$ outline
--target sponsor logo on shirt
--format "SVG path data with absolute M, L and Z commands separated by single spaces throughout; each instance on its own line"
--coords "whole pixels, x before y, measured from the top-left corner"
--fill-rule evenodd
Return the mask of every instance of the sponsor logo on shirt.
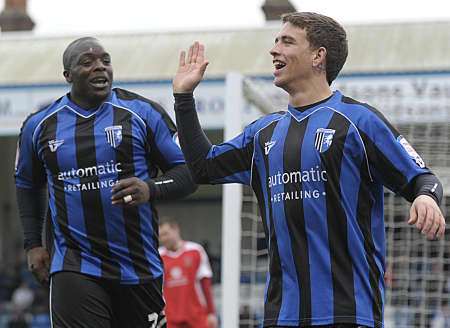
M 64 142 L 64 140 L 60 140 L 55 139 L 48 141 L 48 144 L 51 152 L 55 152 Z
M 117 183 L 117 179 L 106 179 L 81 183 L 80 184 L 79 179 L 84 178 L 88 178 L 98 176 L 117 174 L 122 171 L 122 163 L 118 162 L 118 164 L 111 160 L 111 161 L 103 163 L 93 166 L 82 168 L 73 168 L 69 170 L 57 173 L 57 179 L 61 181 L 65 181 L 64 187 L 65 191 L 79 191 L 94 190 L 113 187 Z
M 107 141 L 113 148 L 117 148 L 120 144 L 122 140 L 122 126 L 118 125 L 114 125 L 116 126 L 110 126 L 105 128 L 105 130 Z
M 276 143 L 276 141 L 267 141 L 269 142 L 265 142 L 264 151 L 266 156 L 267 155 L 268 155 L 271 149 Z
M 327 182 L 327 172 L 316 165 L 308 170 L 304 170 L 291 172 L 278 172 L 275 174 L 268 177 L 268 185 L 271 190 L 278 186 L 283 186 L 293 184 L 295 187 L 293 191 L 285 192 L 285 188 L 279 188 L 284 191 L 271 193 L 271 202 L 278 202 L 290 200 L 309 199 L 316 199 L 327 194 L 323 191 L 316 188 L 312 189 L 300 188 L 302 182 L 304 186 L 311 185 L 318 182 Z
M 416 163 L 420 168 L 424 168 L 425 167 L 425 163 L 424 161 L 411 145 L 402 135 L 400 135 L 397 137 L 397 141 L 399 142 L 409 155 Z
M 322 153 L 329 149 L 332 143 L 334 134 L 335 134 L 335 130 L 331 129 L 322 128 L 318 128 L 316 131 L 315 136 L 315 141 L 314 143 L 317 150 Z

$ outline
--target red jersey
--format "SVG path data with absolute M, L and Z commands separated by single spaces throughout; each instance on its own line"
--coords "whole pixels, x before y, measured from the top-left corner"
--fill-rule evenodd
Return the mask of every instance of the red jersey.
M 208 258 L 205 251 L 202 246 L 196 243 L 188 241 L 183 241 L 183 245 L 178 251 L 174 252 L 167 250 L 164 246 L 159 249 L 164 265 L 164 280 L 163 291 L 166 302 L 165 312 L 167 317 L 168 322 L 189 322 L 196 318 L 196 320 L 202 321 L 206 320 L 208 313 L 206 298 L 200 284 L 200 280 L 204 278 L 212 278 L 212 273 Z

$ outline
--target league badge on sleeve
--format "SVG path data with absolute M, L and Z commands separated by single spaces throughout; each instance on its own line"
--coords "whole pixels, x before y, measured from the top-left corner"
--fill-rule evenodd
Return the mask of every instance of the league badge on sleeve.
M 425 166 L 425 164 L 423 160 L 420 156 L 415 150 L 409 142 L 401 135 L 400 134 L 397 138 L 398 143 L 399 142 L 409 155 L 416 163 L 420 168 L 424 168 Z
M 334 134 L 335 134 L 335 130 L 331 129 L 323 128 L 319 128 L 316 130 L 315 137 L 315 147 L 320 153 L 324 152 L 329 149 L 332 143 Z
M 105 128 L 105 130 L 107 141 L 113 148 L 117 148 L 120 144 L 122 140 L 122 126 L 118 125 L 114 125 L 116 126 L 110 126 Z

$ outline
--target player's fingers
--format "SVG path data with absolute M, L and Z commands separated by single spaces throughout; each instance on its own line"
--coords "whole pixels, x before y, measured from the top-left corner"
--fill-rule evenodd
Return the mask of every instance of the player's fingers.
M 186 53 L 184 50 L 180 52 L 179 61 L 179 67 L 181 67 L 185 66 Z
M 205 63 L 204 61 L 200 68 L 200 72 L 202 76 L 203 76 L 209 63 L 210 62 L 205 61 Z
M 197 62 L 199 55 L 199 42 L 197 41 L 194 42 L 193 55 L 192 62 L 194 63 L 198 63 Z
M 434 224 L 435 217 L 434 216 L 435 212 L 433 208 L 426 206 L 426 212 L 423 223 L 422 232 L 424 234 L 429 234 L 430 230 Z
M 416 206 L 411 206 L 410 211 L 410 217 L 408 221 L 409 222 L 407 223 L 411 225 L 416 223 L 417 221 L 417 211 Z
M 119 180 L 112 188 L 112 192 L 113 194 L 117 193 L 122 190 L 131 186 L 136 183 L 136 178 L 134 177 L 130 178 L 127 178 Z
M 433 217 L 433 219 L 429 229 L 426 231 L 427 237 L 427 239 L 432 240 L 436 238 L 436 233 L 438 229 L 440 224 L 439 222 L 439 218 L 438 214 L 435 210 L 431 210 L 428 215 Z
M 424 226 L 424 221 L 426 214 L 426 208 L 423 206 L 419 206 L 421 205 L 417 206 L 417 218 L 416 225 L 417 229 L 422 230 L 423 224 Z
M 137 197 L 134 195 L 137 194 L 137 187 L 133 185 L 133 186 L 128 187 L 121 190 L 113 194 L 111 198 L 113 204 L 122 203 L 126 202 L 127 203 L 131 201 L 131 199 L 129 199 L 129 197 L 126 199 L 124 199 L 125 197 L 130 196 L 133 198 Z
M 187 64 L 191 64 L 192 63 L 193 51 L 194 46 L 192 44 L 189 48 L 188 52 L 187 63 Z
M 444 236 L 446 227 L 445 219 L 442 214 L 442 213 L 439 212 L 439 226 L 438 230 L 436 234 L 436 238 L 442 238 Z
M 205 58 L 205 46 L 203 44 L 199 44 L 198 59 L 199 63 L 203 63 Z
M 442 225 L 443 221 L 441 217 L 441 214 L 439 210 L 435 210 L 434 213 L 434 222 L 432 227 L 431 228 L 429 233 L 431 234 L 433 239 L 437 238 L 437 234 L 438 234 L 440 226 Z

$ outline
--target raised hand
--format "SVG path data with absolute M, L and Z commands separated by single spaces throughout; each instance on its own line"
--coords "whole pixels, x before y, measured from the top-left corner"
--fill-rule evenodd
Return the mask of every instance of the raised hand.
M 196 87 L 202 79 L 205 72 L 206 68 L 209 63 L 205 58 L 205 49 L 204 45 L 196 41 L 195 43 L 190 46 L 187 56 L 187 61 L 186 58 L 186 51 L 181 51 L 179 59 L 179 64 L 177 72 L 173 80 L 173 93 L 182 93 L 193 92 Z

